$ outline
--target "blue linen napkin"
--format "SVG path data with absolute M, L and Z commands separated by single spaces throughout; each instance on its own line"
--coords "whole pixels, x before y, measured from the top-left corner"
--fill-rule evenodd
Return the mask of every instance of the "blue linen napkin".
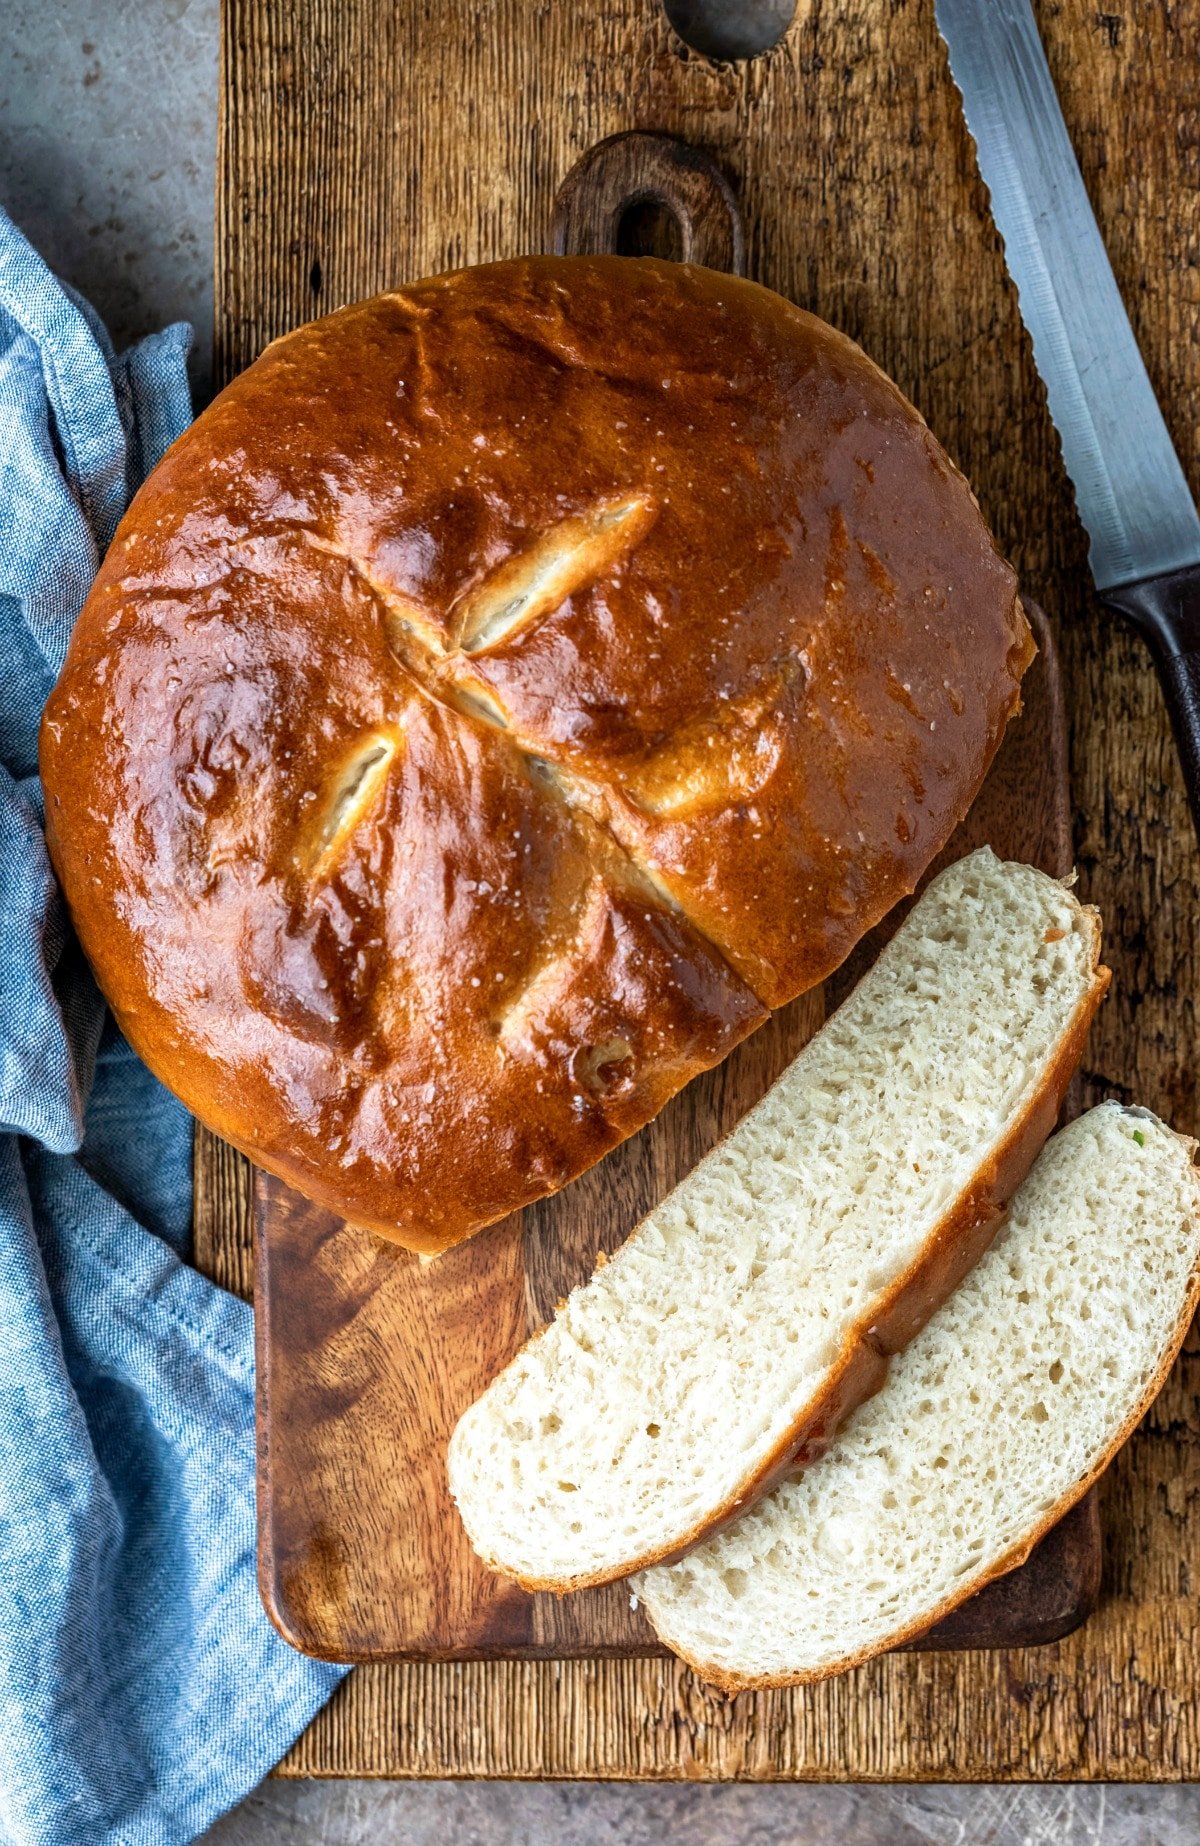
M 344 1670 L 302 1659 L 270 1627 L 255 1589 L 252 1311 L 185 1265 L 191 1206 L 191 1120 L 119 1038 L 71 935 L 46 856 L 36 761 L 37 722 L 83 599 L 130 494 L 191 417 L 185 365 L 191 330 L 176 324 L 118 358 L 92 309 L 64 289 L 0 211 L 0 918 L 4 957 L 0 988 L 0 1822 L 9 1840 L 64 1846 L 188 1841 L 259 1781 L 330 1694 Z

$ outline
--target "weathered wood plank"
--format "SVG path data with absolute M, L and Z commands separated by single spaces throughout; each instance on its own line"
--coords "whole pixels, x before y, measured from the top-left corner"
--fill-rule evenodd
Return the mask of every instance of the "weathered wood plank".
M 1115 982 L 1088 1055 L 1087 1100 L 1130 1092 L 1196 1133 L 1198 856 L 1154 675 L 1139 646 L 1099 609 L 1086 582 L 1086 550 L 933 20 L 932 0 L 800 0 L 792 32 L 774 52 L 745 66 L 715 66 L 681 51 L 652 0 L 560 7 L 543 0 L 225 0 L 217 265 L 217 355 L 227 377 L 284 328 L 348 299 L 444 266 L 542 246 L 554 187 L 584 146 L 624 127 L 666 128 L 709 147 L 736 182 L 748 222 L 748 271 L 854 334 L 912 395 L 967 473 L 1027 584 L 1057 622 L 1067 681 L 1078 858 L 1086 894 L 1104 907 Z M 1200 1634 L 1194 1592 L 1200 1558 L 1200 1352 L 1193 1337 L 1154 1412 L 1103 1483 L 1102 1513 L 1108 1548 L 1104 1604 L 1082 1632 L 1048 1649 L 1004 1654 L 890 1656 L 824 1688 L 721 1700 L 660 1659 L 374 1667 L 356 1673 L 285 1761 L 286 1773 L 1173 1779 L 1200 1775 L 1194 1668 Z M 1195 99 L 1200 13 L 1177 6 L 1100 11 L 1080 0 L 1038 6 L 1055 79 L 1132 317 L 1189 477 L 1200 476 L 1200 296 L 1192 265 L 1200 216 L 1200 124 Z M 231 1210 L 227 1168 L 202 1140 L 201 1251 L 226 1279 L 244 1278 L 244 1206 Z

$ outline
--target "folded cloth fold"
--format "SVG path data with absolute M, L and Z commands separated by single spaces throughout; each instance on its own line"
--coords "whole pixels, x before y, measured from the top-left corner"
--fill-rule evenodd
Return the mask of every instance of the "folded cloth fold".
M 191 417 L 185 365 L 191 332 L 174 325 L 118 357 L 92 310 L 58 283 L 10 221 L 0 212 L 0 914 L 5 960 L 0 989 L 0 1762 L 0 1822 L 9 1840 L 66 1846 L 188 1841 L 255 1784 L 328 1697 L 344 1670 L 301 1658 L 271 1628 L 256 1593 L 252 1312 L 190 1268 L 191 1119 L 134 1057 L 110 1021 L 71 934 L 46 854 L 36 762 L 37 721 L 85 594 L 130 494 Z

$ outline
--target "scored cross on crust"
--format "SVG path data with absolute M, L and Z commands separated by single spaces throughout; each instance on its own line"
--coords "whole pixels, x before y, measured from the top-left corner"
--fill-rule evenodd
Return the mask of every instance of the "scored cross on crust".
M 605 830 L 624 858 L 631 877 L 679 912 L 687 908 L 621 819 L 629 804 L 647 815 L 677 817 L 709 805 L 751 799 L 770 774 L 778 757 L 778 736 L 765 721 L 783 693 L 804 683 L 801 656 L 785 653 L 762 683 L 699 714 L 662 745 L 631 764 L 620 786 L 574 771 L 551 739 L 524 731 L 480 674 L 478 662 L 519 642 L 541 621 L 602 576 L 611 576 L 652 526 L 660 507 L 650 492 L 608 498 L 561 520 L 509 556 L 453 600 L 445 618 L 382 581 L 343 548 L 312 533 L 304 535 L 313 548 L 341 557 L 382 605 L 391 653 L 422 694 L 439 705 L 502 732 L 544 786 Z M 342 852 L 356 830 L 378 811 L 391 767 L 405 745 L 401 726 L 364 731 L 336 767 L 302 829 L 296 857 L 312 878 L 333 877 Z

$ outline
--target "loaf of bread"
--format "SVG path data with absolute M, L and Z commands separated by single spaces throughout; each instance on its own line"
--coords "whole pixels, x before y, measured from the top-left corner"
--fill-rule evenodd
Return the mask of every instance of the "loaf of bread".
M 1200 1280 L 1200 1182 L 1192 1162 L 1193 1147 L 1147 1112 L 1105 1103 L 1052 1139 L 1013 1201 L 1007 1223 L 977 1267 L 892 1368 L 886 1387 L 848 1421 L 825 1456 L 677 1564 L 647 1571 L 632 1584 L 661 1637 L 705 1678 L 727 1687 L 785 1684 L 826 1677 L 918 1634 L 990 1580 L 1022 1562 L 1042 1534 L 1084 1493 L 1139 1422 L 1160 1388 L 1195 1311 Z
M 612 1579 L 681 1552 L 764 1491 L 799 1455 L 813 1455 L 847 1409 L 879 1384 L 888 1363 L 964 1275 L 995 1232 L 1001 1211 L 1049 1133 L 1109 975 L 1099 967 L 1099 919 L 1056 880 L 980 850 L 935 879 L 864 979 L 759 1104 L 648 1217 L 462 1417 L 449 1444 L 449 1482 L 473 1544 L 490 1565 L 529 1586 L 567 1590 Z
M 758 286 L 677 264 L 584 258 L 524 260 L 442 276 L 335 314 L 276 343 L 182 437 L 131 504 L 81 615 L 42 729 L 48 841 L 83 946 L 124 1031 L 152 1068 L 214 1129 L 317 1200 L 420 1251 L 439 1249 L 573 1178 L 778 1007 L 831 972 L 867 928 L 913 887 L 974 796 L 1017 699 L 1032 645 L 1014 587 L 967 487 L 909 403 L 848 339 Z

